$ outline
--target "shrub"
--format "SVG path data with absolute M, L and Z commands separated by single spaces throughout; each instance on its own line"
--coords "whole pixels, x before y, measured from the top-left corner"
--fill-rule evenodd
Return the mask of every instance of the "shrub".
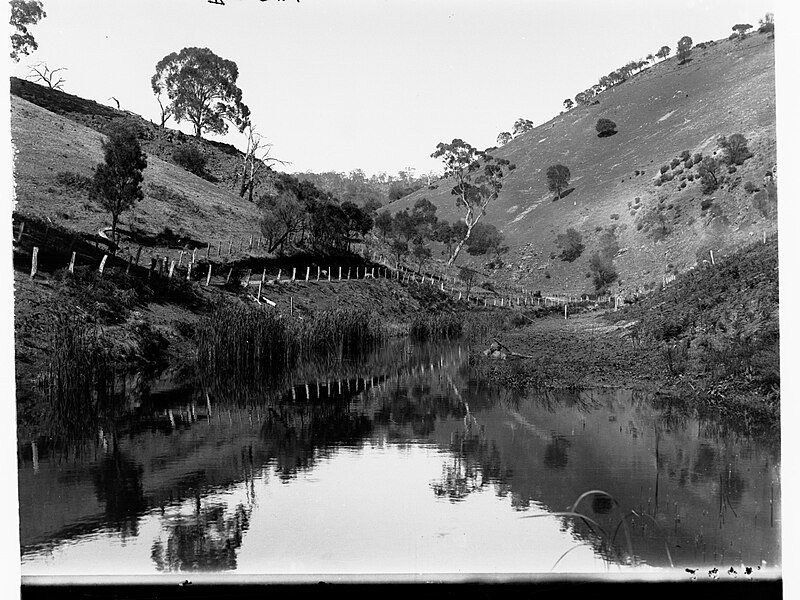
M 681 152 L 679 156 L 680 156 L 681 161 L 686 161 L 690 158 L 691 154 L 688 150 L 685 150 Z
M 201 151 L 193 146 L 189 145 L 183 145 L 173 151 L 172 158 L 177 164 L 193 174 L 204 178 L 207 176 L 206 171 L 207 159 Z
M 597 291 L 605 290 L 607 286 L 617 279 L 618 275 L 613 264 L 613 257 L 605 253 L 594 252 L 589 262 L 590 271 L 592 275 L 594 286 Z
M 671 169 L 675 169 L 680 163 L 681 162 L 678 158 L 674 158 L 671 162 L 670 165 Z
M 693 157 L 693 162 L 696 164 L 700 163 L 703 159 L 702 153 L 695 153 Z
M 684 167 L 687 169 L 691 169 L 694 165 L 694 163 L 692 159 L 691 158 L 684 162 Z
M 664 174 L 669 170 L 669 166 L 667 165 L 663 165 L 660 169 L 660 173 L 663 174 Z
M 177 206 L 183 206 L 190 203 L 186 195 L 163 185 L 153 183 L 149 183 L 147 187 L 147 195 L 156 200 L 162 201 Z
M 559 234 L 556 241 L 557 245 L 562 248 L 561 259 L 568 262 L 572 262 L 578 258 L 582 253 L 584 249 L 582 241 L 582 237 L 578 231 L 573 228 L 568 228 L 564 234 Z
M 735 166 L 734 165 L 730 165 L 727 170 L 728 173 L 731 174 L 735 173 L 737 170 Z
M 656 187 L 660 187 L 663 183 L 663 181 L 661 177 L 658 178 L 654 180 L 654 184 Z
M 714 200 L 713 198 L 706 198 L 708 199 L 703 199 L 701 202 L 701 211 L 705 211 L 709 209 L 712 205 Z
M 695 180 L 694 174 L 691 173 L 687 175 L 688 182 L 689 181 L 691 182 Z
M 752 182 L 753 181 L 748 180 L 744 185 L 744 190 L 749 193 L 753 193 L 759 190 L 759 187 Z
M 747 139 L 741 134 L 737 133 L 728 137 L 722 136 L 717 140 L 719 147 L 723 149 L 724 155 L 724 160 L 730 165 L 741 165 L 749 158 L 753 156 L 747 146 Z
M 598 133 L 598 137 L 607 137 L 616 134 L 616 124 L 609 119 L 605 118 L 600 118 L 596 124 L 596 130 Z
M 613 213 L 610 215 L 610 219 L 613 220 L 618 220 L 620 216 L 619 213 Z
M 88 191 L 92 189 L 94 183 L 92 178 L 70 171 L 61 171 L 56 176 L 57 182 L 65 187 L 81 191 Z

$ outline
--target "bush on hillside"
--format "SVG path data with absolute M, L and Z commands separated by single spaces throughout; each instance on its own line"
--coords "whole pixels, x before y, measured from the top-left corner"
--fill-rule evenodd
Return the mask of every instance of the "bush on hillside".
M 596 130 L 598 133 L 598 137 L 607 137 L 615 134 L 617 125 L 612 120 L 605 118 L 600 118 L 596 124 Z
M 564 234 L 558 234 L 556 241 L 557 245 L 562 249 L 561 255 L 561 259 L 568 262 L 573 262 L 582 254 L 584 247 L 581 234 L 573 228 L 568 228 Z
M 660 169 L 660 173 L 663 174 L 664 174 L 669 170 L 669 166 L 667 165 L 663 165 Z
M 177 164 L 186 170 L 202 178 L 209 178 L 206 171 L 207 159 L 203 152 L 194 146 L 186 144 L 179 147 L 173 151 L 172 158 Z
M 63 186 L 78 191 L 90 191 L 94 185 L 93 179 L 89 177 L 70 171 L 61 171 L 56 176 L 57 182 Z
M 595 252 L 590 259 L 589 264 L 589 268 L 592 275 L 593 281 L 596 291 L 605 291 L 610 284 L 617 279 L 618 275 L 613 263 L 613 257 L 603 253 Z
M 722 136 L 717 140 L 718 145 L 723 150 L 725 162 L 731 165 L 742 165 L 747 159 L 752 157 L 753 155 L 749 150 L 747 146 L 747 139 L 741 134 L 737 133 L 728 137 Z
M 671 161 L 670 165 L 671 169 L 675 169 L 680 163 L 681 162 L 680 159 L 676 158 L 675 158 Z

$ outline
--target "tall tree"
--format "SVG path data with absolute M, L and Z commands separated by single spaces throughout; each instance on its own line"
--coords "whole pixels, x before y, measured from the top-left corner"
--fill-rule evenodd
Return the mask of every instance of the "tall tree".
M 503 146 L 509 142 L 513 137 L 510 132 L 501 132 L 497 137 L 496 141 L 499 147 Z
M 204 131 L 224 135 L 228 130 L 228 121 L 240 129 L 246 126 L 250 111 L 242 101 L 242 92 L 236 84 L 238 77 L 238 68 L 235 62 L 221 58 L 207 48 L 190 47 L 166 56 L 157 63 L 156 72 L 151 80 L 152 90 L 158 95 L 165 91 L 169 97 L 172 116 L 179 122 L 186 120 L 192 123 L 196 137 L 200 137 Z
M 691 50 L 693 42 L 691 37 L 687 36 L 683 36 L 678 42 L 677 50 L 678 64 L 682 64 L 685 63 L 691 54 Z
M 97 165 L 95 169 L 92 197 L 103 208 L 112 214 L 112 240 L 114 244 L 112 253 L 116 252 L 118 220 L 121 214 L 134 206 L 134 204 L 143 198 L 141 186 L 143 179 L 143 170 L 147 167 L 146 155 L 142 151 L 136 135 L 132 130 L 120 127 L 112 130 L 107 140 L 103 142 L 104 162 Z
M 660 57 L 663 61 L 671 53 L 671 49 L 669 46 L 663 45 L 656 53 L 656 57 Z
M 563 101 L 563 104 L 566 110 L 571 110 L 574 106 L 574 102 L 570 99 L 568 98 Z
M 273 157 L 269 156 L 271 144 L 265 144 L 261 135 L 255 132 L 255 127 L 248 118 L 243 128 L 243 132 L 247 138 L 246 149 L 243 159 L 239 196 L 244 197 L 247 193 L 249 201 L 253 201 L 254 190 L 259 173 L 273 163 L 287 164 L 285 162 Z
M 485 213 L 489 203 L 498 197 L 502 187 L 502 178 L 517 167 L 505 159 L 498 159 L 484 151 L 479 150 L 460 139 L 454 139 L 450 144 L 439 143 L 436 150 L 431 157 L 444 160 L 444 176 L 456 180 L 450 193 L 456 197 L 456 207 L 464 211 L 464 221 L 466 225 L 466 234 L 457 244 L 448 262 L 449 266 L 453 264 L 461 249 L 468 239 L 474 227 Z
M 43 18 L 47 16 L 42 4 L 39 0 L 10 0 L 11 9 L 10 24 L 17 30 L 11 36 L 12 50 L 10 54 L 11 58 L 16 62 L 20 61 L 21 55 L 30 55 L 31 52 L 38 49 L 38 45 L 33 36 L 28 30 L 28 27 L 37 23 Z
M 515 121 L 512 131 L 512 135 L 515 137 L 533 129 L 533 123 L 531 120 L 520 118 Z
M 732 27 L 732 31 L 738 33 L 740 39 L 745 37 L 748 30 L 752 29 L 752 25 L 748 24 L 737 24 Z
M 562 191 L 566 189 L 571 175 L 568 167 L 558 164 L 549 167 L 546 172 L 546 176 L 549 190 L 556 193 L 560 200 Z

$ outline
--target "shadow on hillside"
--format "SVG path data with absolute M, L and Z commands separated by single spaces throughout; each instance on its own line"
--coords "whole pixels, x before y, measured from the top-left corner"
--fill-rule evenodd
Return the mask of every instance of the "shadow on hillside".
M 206 248 L 209 243 L 194 239 L 189 236 L 182 236 L 172 232 L 169 228 L 165 228 L 164 231 L 154 234 L 150 234 L 143 232 L 118 229 L 118 233 L 125 236 L 132 242 L 144 247 L 163 246 L 173 249 L 183 249 L 184 247 L 199 248 Z
M 677 63 L 679 67 L 680 66 L 686 64 L 687 64 L 693 60 L 692 58 L 686 58 L 685 60 Z
M 597 137 L 601 138 L 610 137 L 619 133 L 615 130 L 612 131 L 604 131 L 597 134 Z
M 574 191 L 576 189 L 573 187 L 563 191 L 560 196 L 553 197 L 552 200 L 554 202 L 560 199 L 562 199 L 566 197 Z

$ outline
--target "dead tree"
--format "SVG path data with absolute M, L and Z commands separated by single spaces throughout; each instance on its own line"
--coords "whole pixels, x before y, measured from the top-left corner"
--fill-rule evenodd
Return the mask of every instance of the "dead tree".
M 55 76 L 58 71 L 67 70 L 67 68 L 59 68 L 52 70 L 50 70 L 46 63 L 36 63 L 30 67 L 30 74 L 26 77 L 36 83 L 40 83 L 46 85 L 50 89 L 62 91 L 65 80 L 60 77 L 55 81 Z
M 246 151 L 243 160 L 241 175 L 241 183 L 239 193 L 241 198 L 248 194 L 248 198 L 252 203 L 257 174 L 258 175 L 264 168 L 268 168 L 271 163 L 278 163 L 285 165 L 290 163 L 269 156 L 272 144 L 265 144 L 261 135 L 255 132 L 255 126 L 248 122 L 243 131 L 247 137 L 247 142 Z

